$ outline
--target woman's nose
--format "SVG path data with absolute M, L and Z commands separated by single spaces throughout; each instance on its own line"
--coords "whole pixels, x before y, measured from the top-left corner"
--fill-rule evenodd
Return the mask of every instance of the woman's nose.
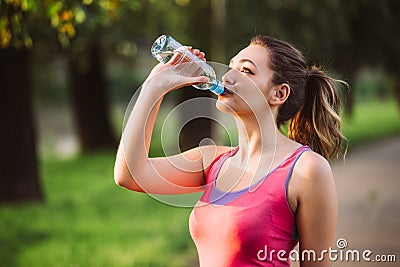
M 233 85 L 235 83 L 234 72 L 232 68 L 228 68 L 230 69 L 222 76 L 222 82 L 225 84 Z

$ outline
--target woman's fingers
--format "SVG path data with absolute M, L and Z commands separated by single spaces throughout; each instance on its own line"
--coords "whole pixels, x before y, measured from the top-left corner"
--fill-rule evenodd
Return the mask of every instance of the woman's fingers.
M 196 56 L 205 61 L 205 53 L 201 51 L 198 49 L 193 49 L 192 51 Z
M 190 46 L 186 46 L 187 49 L 191 50 L 191 52 L 201 59 L 201 60 L 206 61 L 205 55 L 206 54 L 198 49 L 194 49 Z
M 184 63 L 182 62 L 184 59 L 183 54 L 179 53 L 175 53 L 172 57 L 167 63 L 167 65 L 174 65 L 178 63 Z
M 194 54 L 201 59 L 201 60 L 206 61 L 205 54 L 205 53 L 200 51 L 197 53 Z

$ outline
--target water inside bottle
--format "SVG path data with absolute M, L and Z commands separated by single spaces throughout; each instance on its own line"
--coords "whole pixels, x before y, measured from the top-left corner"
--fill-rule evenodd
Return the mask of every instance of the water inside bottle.
M 162 52 L 159 52 L 155 53 L 155 55 L 156 59 L 163 63 L 164 64 L 165 64 L 170 61 L 170 60 L 174 54 L 174 51 L 166 51 Z

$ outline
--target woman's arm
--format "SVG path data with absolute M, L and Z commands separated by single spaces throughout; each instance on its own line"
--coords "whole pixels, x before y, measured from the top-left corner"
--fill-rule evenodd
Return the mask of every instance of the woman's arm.
M 297 196 L 297 207 L 296 218 L 299 236 L 299 241 L 300 257 L 304 250 L 311 250 L 315 252 L 316 259 L 314 260 L 311 252 L 311 259 L 308 258 L 309 253 L 304 253 L 306 259 L 301 259 L 300 266 L 305 267 L 318 266 L 320 267 L 331 266 L 331 262 L 328 254 L 329 248 L 333 246 L 337 222 L 338 206 L 336 190 L 332 172 L 329 163 L 321 156 L 313 152 L 305 152 L 296 165 L 294 172 L 293 183 L 293 190 Z
M 178 75 L 172 71 L 168 65 L 159 64 L 153 70 L 144 84 L 142 89 L 125 126 L 116 158 L 114 173 L 115 182 L 119 185 L 131 190 L 151 193 L 168 194 L 174 194 L 195 192 L 201 190 L 204 183 L 203 169 L 207 166 L 212 157 L 226 149 L 219 147 L 206 146 L 192 149 L 180 154 L 168 157 L 148 158 L 148 155 L 152 132 L 161 103 L 164 96 L 167 92 L 185 86 L 207 81 L 206 77 L 186 77 Z

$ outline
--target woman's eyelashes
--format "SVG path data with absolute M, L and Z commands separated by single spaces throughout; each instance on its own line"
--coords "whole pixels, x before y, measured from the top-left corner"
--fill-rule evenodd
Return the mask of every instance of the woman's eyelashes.
M 254 73 L 250 68 L 246 67 L 242 67 L 241 70 L 241 72 L 248 74 L 249 74 L 253 75 Z

